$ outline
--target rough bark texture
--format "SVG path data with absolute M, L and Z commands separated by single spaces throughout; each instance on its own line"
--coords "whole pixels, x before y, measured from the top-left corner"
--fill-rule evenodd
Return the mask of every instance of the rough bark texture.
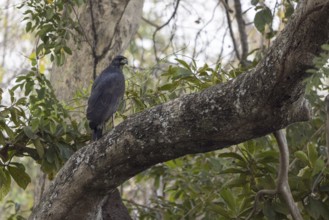
M 105 0 L 87 0 L 85 5 L 76 12 L 71 15 L 77 17 L 83 33 L 82 37 L 82 43 L 77 46 L 73 40 L 68 43 L 73 52 L 72 56 L 68 56 L 64 65 L 60 67 L 54 66 L 51 75 L 51 81 L 56 93 L 58 99 L 70 104 L 75 95 L 79 90 L 88 88 L 90 86 L 95 74 L 99 73 L 102 70 L 108 65 L 113 56 L 123 53 L 129 44 L 131 37 L 135 35 L 142 15 L 143 0 Z M 121 216 L 128 213 L 121 201 L 119 194 L 112 194 L 110 190 L 97 195 L 91 198 L 87 198 L 74 205 L 74 209 L 70 211 L 70 215 L 66 215 L 67 219 L 97 219 L 115 219 L 128 219 Z M 44 174 L 36 180 L 35 195 L 35 207 L 39 202 L 43 203 L 42 195 L 50 183 Z M 120 216 L 118 211 L 109 216 L 108 209 L 112 209 L 120 210 Z M 81 111 L 85 111 L 82 99 L 78 106 L 83 106 Z
M 320 52 L 320 46 L 329 40 L 329 0 L 323 0 L 313 1 L 309 0 L 302 3 L 289 23 L 279 36 L 262 61 L 252 70 L 225 84 L 217 85 L 200 93 L 188 95 L 145 111 L 126 120 L 117 126 L 100 140 L 85 147 L 75 153 L 61 170 L 53 183 L 43 196 L 43 201 L 33 211 L 30 219 L 65 219 L 79 211 L 79 205 L 85 200 L 93 200 L 114 189 L 126 180 L 155 164 L 182 156 L 187 154 L 205 152 L 219 149 L 270 133 L 295 122 L 307 120 L 311 117 L 307 102 L 303 97 L 304 87 L 303 79 L 308 76 L 305 72 L 311 65 L 312 58 Z

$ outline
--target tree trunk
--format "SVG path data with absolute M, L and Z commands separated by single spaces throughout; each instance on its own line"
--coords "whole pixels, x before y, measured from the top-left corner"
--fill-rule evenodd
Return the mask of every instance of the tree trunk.
M 67 57 L 64 66 L 54 66 L 51 75 L 51 81 L 56 93 L 58 99 L 66 103 L 72 104 L 71 100 L 80 89 L 84 89 L 91 85 L 95 75 L 104 69 L 115 55 L 123 53 L 128 46 L 131 39 L 136 32 L 142 15 L 143 0 L 136 0 L 132 1 L 128 0 L 114 0 L 109 1 L 96 0 L 98 1 L 88 0 L 86 4 L 78 10 L 78 18 L 83 34 L 81 44 L 77 45 L 72 39 L 68 46 L 72 49 L 73 54 Z M 120 195 L 117 190 L 113 191 L 103 192 L 93 198 L 86 198 L 86 200 L 79 204 L 81 209 L 69 215 L 65 216 L 65 219 L 109 219 L 114 220 L 129 219 L 128 211 L 122 203 Z M 39 176 L 35 191 L 35 205 L 44 200 L 41 199 L 43 192 L 47 189 L 49 182 L 44 174 Z M 80 106 L 84 106 L 86 100 L 79 100 Z M 85 111 L 84 107 L 80 111 Z
M 55 89 L 58 99 L 66 102 L 70 102 L 75 94 L 82 89 L 88 88 L 91 84 L 94 78 L 93 74 L 98 74 L 107 66 L 115 55 L 123 53 L 129 44 L 132 37 L 136 32 L 141 18 L 143 5 L 143 0 L 109 0 L 105 1 L 99 0 L 96 1 L 88 0 L 85 5 L 80 10 L 78 19 L 84 36 L 80 36 L 83 40 L 80 45 L 76 45 L 72 40 L 69 46 L 73 51 L 73 55 L 67 57 L 64 65 L 59 67 L 54 66 L 51 76 L 51 82 Z
M 307 102 L 304 98 L 304 81 L 307 76 L 306 70 L 312 66 L 312 58 L 320 53 L 321 47 L 329 38 L 329 0 L 322 0 L 312 1 L 303 1 L 283 31 L 277 38 L 265 57 L 254 69 L 243 74 L 228 83 L 214 86 L 200 93 L 187 95 L 164 104 L 155 107 L 133 116 L 118 125 L 101 139 L 81 149 L 72 156 L 58 174 L 54 182 L 45 193 L 41 202 L 32 212 L 31 219 L 63 219 L 83 211 L 82 204 L 87 200 L 95 200 L 106 192 L 110 192 L 125 181 L 140 172 L 158 163 L 173 159 L 187 154 L 204 152 L 216 150 L 270 133 L 285 127 L 292 123 L 310 119 L 310 114 Z

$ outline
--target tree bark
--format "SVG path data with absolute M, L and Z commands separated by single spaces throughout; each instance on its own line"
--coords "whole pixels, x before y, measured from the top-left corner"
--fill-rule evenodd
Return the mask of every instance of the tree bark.
M 320 46 L 329 40 L 329 0 L 321 0 L 313 1 L 309 0 L 302 2 L 285 28 L 275 41 L 265 57 L 254 69 L 243 74 L 228 83 L 214 86 L 200 93 L 187 95 L 132 116 L 117 126 L 100 140 L 81 149 L 72 156 L 58 174 L 55 180 L 43 196 L 42 201 L 33 211 L 29 219 L 65 219 L 81 211 L 86 200 L 92 201 L 107 192 L 111 191 L 128 179 L 140 172 L 158 163 L 177 158 L 187 154 L 206 152 L 216 150 L 270 133 L 285 127 L 291 123 L 308 120 L 310 116 L 308 103 L 304 98 L 304 81 L 307 76 L 306 70 L 312 66 L 312 60 L 314 56 L 319 54 L 321 50 Z
M 84 6 L 80 8 L 71 15 L 77 18 L 82 32 L 82 42 L 78 45 L 72 39 L 68 45 L 72 50 L 73 54 L 67 57 L 64 66 L 54 66 L 51 73 L 51 81 L 56 93 L 57 98 L 62 101 L 72 105 L 72 101 L 76 93 L 83 89 L 88 88 L 91 84 L 95 75 L 105 68 L 110 62 L 115 55 L 123 53 L 128 46 L 131 39 L 136 33 L 142 14 L 144 0 L 136 0 L 132 1 L 128 0 L 109 0 L 105 1 L 99 0 L 88 0 Z M 122 202 L 119 192 L 112 190 L 91 198 L 87 198 L 76 212 L 65 217 L 68 219 L 122 219 L 129 219 L 128 212 Z M 39 202 L 43 203 L 42 195 L 50 183 L 45 175 L 41 175 L 36 181 L 37 183 L 34 191 L 35 195 L 35 207 Z M 79 100 L 79 106 L 82 106 L 86 100 Z M 113 213 L 109 214 L 109 210 L 117 210 Z M 83 106 L 81 111 L 85 111 Z
M 110 62 L 115 55 L 123 53 L 129 44 L 132 37 L 136 33 L 142 14 L 143 0 L 109 0 L 105 1 L 99 0 L 87 0 L 85 5 L 77 13 L 71 16 L 77 16 L 83 34 L 80 36 L 83 41 L 78 45 L 72 40 L 69 47 L 73 49 L 73 54 L 67 57 L 64 65 L 59 67 L 54 66 L 51 75 L 51 82 L 55 89 L 57 98 L 66 102 L 70 102 L 76 93 L 82 89 L 88 88 L 91 84 L 94 78 L 94 74 L 99 74 Z

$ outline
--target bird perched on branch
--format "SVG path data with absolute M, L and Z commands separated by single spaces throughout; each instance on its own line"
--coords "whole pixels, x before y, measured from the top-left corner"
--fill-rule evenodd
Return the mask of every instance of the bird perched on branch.
M 101 138 L 103 129 L 107 121 L 108 121 L 111 117 L 113 121 L 113 115 L 116 111 L 123 96 L 125 91 L 125 79 L 122 70 L 123 66 L 129 62 L 126 57 L 119 55 L 114 58 L 111 63 L 95 80 L 93 84 L 91 94 L 88 100 L 87 114 L 87 118 L 89 121 L 89 126 L 93 132 L 93 140 L 95 141 Z

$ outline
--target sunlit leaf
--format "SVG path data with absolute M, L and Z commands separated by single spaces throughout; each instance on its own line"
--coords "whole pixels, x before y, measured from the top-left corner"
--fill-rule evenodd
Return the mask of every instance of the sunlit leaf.
M 325 166 L 325 162 L 320 158 L 318 158 L 314 164 L 314 166 L 312 172 L 312 176 L 314 176 L 321 172 L 322 168 L 323 170 Z
M 316 149 L 314 145 L 312 144 L 308 144 L 307 147 L 308 157 L 312 167 L 314 167 L 315 163 L 318 158 L 318 154 Z
M 296 158 L 297 158 L 305 163 L 305 164 L 310 165 L 308 157 L 305 152 L 301 151 L 296 151 L 294 154 Z

